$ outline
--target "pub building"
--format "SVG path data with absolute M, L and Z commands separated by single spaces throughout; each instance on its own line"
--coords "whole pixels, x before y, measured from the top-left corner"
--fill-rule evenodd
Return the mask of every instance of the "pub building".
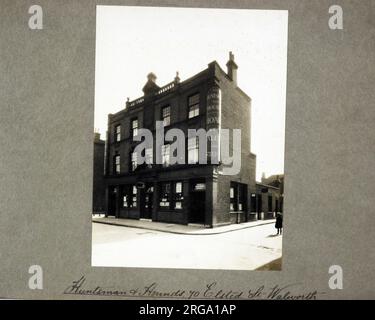
M 105 151 L 105 195 L 106 215 L 118 218 L 139 219 L 148 219 L 154 221 L 182 224 L 198 224 L 211 227 L 259 219 L 256 210 L 252 210 L 251 195 L 258 192 L 255 179 L 256 157 L 250 150 L 251 98 L 237 86 L 237 65 L 234 60 L 234 55 L 230 52 L 227 64 L 227 72 L 223 71 L 216 61 L 209 63 L 207 68 L 185 81 L 181 81 L 177 73 L 173 81 L 161 87 L 156 84 L 156 74 L 150 73 L 147 77 L 147 81 L 143 88 L 144 96 L 132 101 L 127 100 L 125 108 L 117 113 L 108 115 L 108 127 Z M 187 129 L 207 129 L 214 128 L 241 129 L 241 171 L 235 175 L 222 175 L 222 163 L 198 164 L 199 143 L 197 137 L 186 139 L 186 164 L 170 164 L 170 141 L 161 146 L 161 156 L 162 164 L 137 164 L 135 147 L 139 142 L 133 140 L 138 134 L 139 128 L 147 128 L 152 132 L 155 146 L 156 121 L 162 121 L 165 133 L 172 128 L 180 128 L 188 138 Z M 144 153 L 146 158 L 155 159 L 155 148 L 147 148 Z

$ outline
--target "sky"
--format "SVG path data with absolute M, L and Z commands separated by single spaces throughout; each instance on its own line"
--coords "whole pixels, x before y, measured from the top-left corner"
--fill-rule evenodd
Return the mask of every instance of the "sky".
M 263 172 L 267 175 L 284 173 L 284 151 L 287 63 L 288 12 L 284 10 L 209 9 L 154 7 L 108 6 L 97 6 L 96 39 L 95 102 L 95 130 L 101 133 L 104 139 L 107 128 L 107 115 L 122 110 L 128 96 L 131 101 L 143 95 L 142 89 L 147 80 L 147 74 L 151 72 L 156 73 L 158 86 L 162 86 L 173 81 L 177 70 L 182 81 L 207 68 L 209 63 L 216 60 L 225 72 L 230 50 L 233 52 L 238 68 L 238 86 L 252 98 L 251 131 L 251 151 L 257 155 L 256 177 L 259 182 Z

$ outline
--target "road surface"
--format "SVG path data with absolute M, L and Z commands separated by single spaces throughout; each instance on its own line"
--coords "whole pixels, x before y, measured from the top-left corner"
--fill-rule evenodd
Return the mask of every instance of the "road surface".
M 214 269 L 239 270 L 253 270 L 282 257 L 282 236 L 275 236 L 276 230 L 273 223 L 216 235 L 182 235 L 142 229 L 93 223 L 93 235 L 92 266 L 132 267 L 173 268 Z

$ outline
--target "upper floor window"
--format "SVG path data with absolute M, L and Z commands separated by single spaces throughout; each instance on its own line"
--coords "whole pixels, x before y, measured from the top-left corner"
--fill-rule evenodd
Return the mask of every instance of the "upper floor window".
M 174 198 L 174 208 L 177 209 L 182 209 L 183 207 L 183 197 L 182 182 L 177 182 L 175 183 Z
M 131 155 L 131 171 L 135 171 L 137 167 L 138 163 L 137 165 L 137 152 L 132 152 Z
M 199 115 L 199 93 L 198 93 L 188 97 L 188 117 L 189 119 L 195 117 Z
M 146 148 L 145 151 L 145 161 L 147 166 L 150 167 L 152 166 L 153 160 L 153 149 L 151 148 Z
M 121 125 L 117 125 L 116 127 L 115 125 L 115 141 L 118 142 L 121 140 Z
M 166 106 L 162 108 L 162 117 L 163 125 L 165 126 L 169 126 L 170 124 L 170 106 Z
M 235 209 L 236 202 L 235 193 L 235 187 L 233 183 L 232 182 L 230 189 L 230 211 L 234 211 Z
M 197 136 L 193 137 L 188 138 L 188 164 L 194 164 L 198 163 L 199 159 L 199 141 Z
M 162 156 L 162 162 L 163 166 L 169 166 L 170 162 L 170 145 L 168 144 L 162 146 L 161 154 Z
M 117 153 L 114 157 L 114 170 L 115 174 L 119 174 L 120 172 L 120 155 L 118 154 Z
M 138 119 L 133 119 L 131 122 L 131 135 L 134 137 L 138 135 Z

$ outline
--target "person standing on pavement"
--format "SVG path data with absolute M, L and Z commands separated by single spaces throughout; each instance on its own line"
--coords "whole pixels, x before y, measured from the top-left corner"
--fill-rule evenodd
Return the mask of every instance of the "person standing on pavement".
M 275 227 L 277 230 L 277 235 L 281 235 L 282 234 L 283 222 L 283 217 L 281 213 L 279 211 L 276 215 L 276 220 Z

